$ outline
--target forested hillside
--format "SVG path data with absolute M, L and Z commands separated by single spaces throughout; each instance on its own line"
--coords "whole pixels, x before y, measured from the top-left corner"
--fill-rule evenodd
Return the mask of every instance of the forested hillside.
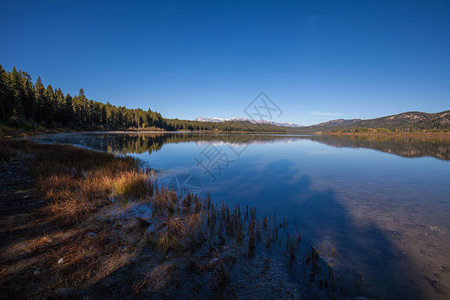
M 347 124 L 330 124 L 327 126 L 320 128 L 323 130 L 337 132 L 362 133 L 374 133 L 407 132 L 445 132 L 450 130 L 450 111 L 445 111 L 443 112 L 435 113 L 413 112 L 407 112 L 395 115 L 387 116 L 374 119 L 362 120 L 352 120 Z
M 333 132 L 334 133 L 409 133 L 432 132 L 450 132 L 450 110 L 437 113 L 409 112 L 372 119 L 360 120 L 362 119 L 352 119 L 346 120 L 342 119 L 334 120 L 310 126 L 297 128 L 287 128 L 286 130 L 293 133 L 309 134 L 318 132 L 327 133 Z
M 47 128 L 61 128 L 85 130 L 116 130 L 139 129 L 188 130 L 248 131 L 263 131 L 282 132 L 283 128 L 268 124 L 253 124 L 249 122 L 227 122 L 221 123 L 203 122 L 172 119 L 164 119 L 160 113 L 151 110 L 133 109 L 87 99 L 82 88 L 77 95 L 66 94 L 59 88 L 53 88 L 50 84 L 46 87 L 39 76 L 34 84 L 29 74 L 14 67 L 10 72 L 5 71 L 0 64 L 0 122 L 13 126 L 28 127 L 43 126 Z
M 350 129 L 361 128 L 384 128 L 391 131 L 399 130 L 402 131 L 417 131 L 421 130 L 432 131 L 446 131 L 450 130 L 450 111 L 446 111 L 435 113 L 429 113 L 413 111 L 414 112 L 407 112 L 389 116 L 366 120 L 361 120 L 344 128 Z

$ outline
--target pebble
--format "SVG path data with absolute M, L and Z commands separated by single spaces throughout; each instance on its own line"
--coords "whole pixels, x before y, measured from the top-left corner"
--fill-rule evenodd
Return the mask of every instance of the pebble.
M 58 264 L 61 264 L 65 262 L 65 259 L 63 258 L 61 258 L 58 260 Z
M 35 275 L 40 275 L 41 273 L 41 271 L 40 270 L 36 270 L 32 273 Z

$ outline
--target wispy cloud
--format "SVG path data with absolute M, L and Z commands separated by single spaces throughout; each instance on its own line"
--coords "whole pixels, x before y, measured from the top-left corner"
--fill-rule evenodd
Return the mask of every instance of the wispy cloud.
M 342 114 L 337 113 L 325 112 L 313 111 L 311 113 L 312 115 L 327 116 L 338 116 Z

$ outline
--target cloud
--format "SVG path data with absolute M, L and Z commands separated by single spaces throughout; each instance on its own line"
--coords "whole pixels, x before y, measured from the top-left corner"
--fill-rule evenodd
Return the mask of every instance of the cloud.
M 342 115 L 338 113 L 322 112 L 316 111 L 312 111 L 311 113 L 312 115 L 327 116 L 337 116 Z

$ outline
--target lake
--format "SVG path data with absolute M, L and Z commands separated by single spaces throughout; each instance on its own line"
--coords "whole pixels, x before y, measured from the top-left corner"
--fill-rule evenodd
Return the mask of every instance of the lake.
M 147 166 L 160 171 L 160 181 L 175 188 L 196 190 L 203 194 L 210 193 L 213 200 L 252 206 L 262 214 L 273 214 L 295 223 L 302 233 L 305 241 L 317 248 L 327 262 L 342 272 L 357 271 L 365 275 L 371 290 L 385 298 L 444 299 L 449 296 L 437 293 L 450 284 L 450 138 L 434 136 L 314 136 L 259 134 L 153 133 L 102 133 L 46 134 L 32 138 L 37 141 L 67 143 L 89 148 L 137 157 Z

